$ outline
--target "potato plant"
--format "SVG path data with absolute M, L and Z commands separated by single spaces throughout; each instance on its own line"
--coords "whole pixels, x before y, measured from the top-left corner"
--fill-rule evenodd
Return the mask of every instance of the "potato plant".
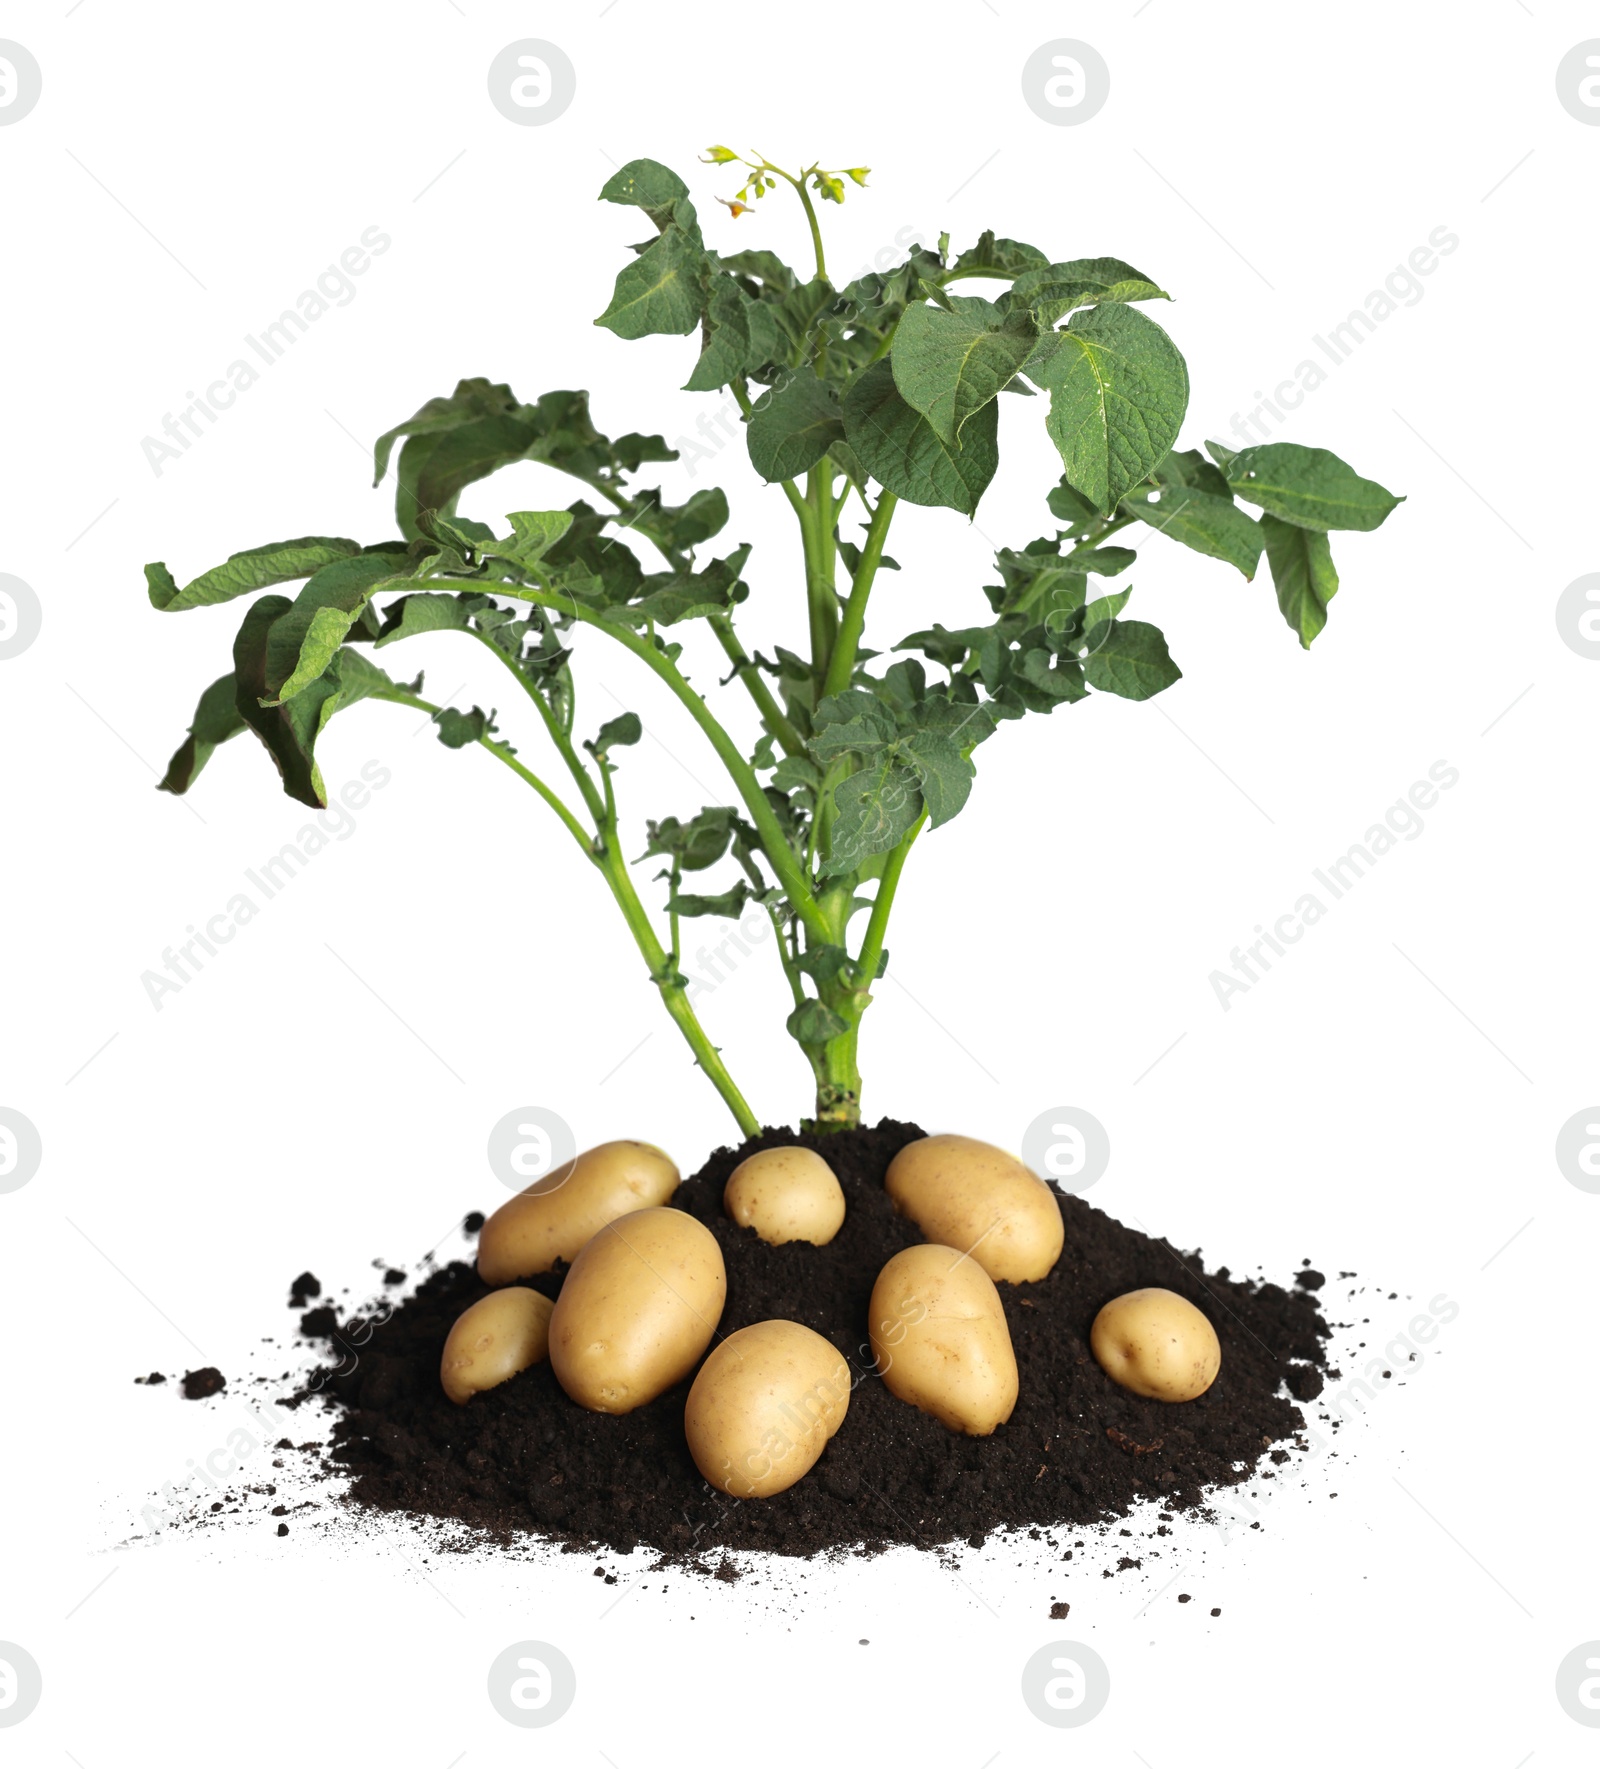
M 447 747 L 484 751 L 540 798 L 610 891 L 664 1007 L 746 1134 L 759 1125 L 689 1000 L 679 933 L 688 918 L 740 916 L 753 903 L 770 918 L 792 1007 L 786 1024 L 815 1077 L 814 1126 L 845 1129 L 860 1121 L 860 1026 L 887 965 L 889 918 L 914 846 L 967 804 L 978 751 L 1006 722 L 1108 693 L 1140 701 L 1180 676 L 1157 627 L 1125 616 L 1133 540 L 1147 530 L 1253 579 L 1264 555 L 1283 617 L 1304 647 L 1322 630 L 1337 583 L 1328 532 L 1376 529 L 1399 500 L 1328 451 L 1292 443 L 1178 448 L 1189 391 L 1184 357 L 1147 309 L 1170 298 L 1156 282 L 1114 257 L 1067 259 L 988 231 L 962 252 L 916 245 L 896 268 L 835 287 L 828 274 L 818 213 L 866 172 L 791 171 L 717 147 L 709 163 L 743 169 L 729 225 L 771 192 L 792 191 L 808 225 L 815 263 L 798 273 L 765 248 L 722 253 L 707 244 L 684 182 L 661 163 L 636 159 L 606 182 L 603 201 L 642 211 L 651 233 L 621 270 L 598 324 L 623 341 L 664 333 L 698 340 L 684 388 L 699 395 L 728 388 L 744 415 L 749 464 L 792 508 L 801 554 L 791 631 L 774 618 L 783 572 L 752 570 L 749 546 L 718 547 L 730 514 L 723 490 L 706 486 L 675 506 L 641 472 L 677 458 L 659 435 L 601 433 L 581 391 L 555 390 L 525 403 L 506 384 L 468 378 L 378 439 L 377 479 L 394 463 L 399 536 L 370 543 L 314 535 L 253 547 L 181 585 L 160 562 L 145 568 L 152 604 L 172 613 L 305 581 L 249 603 L 234 639 L 232 669 L 208 687 L 161 786 L 187 792 L 218 745 L 248 729 L 264 744 L 292 798 L 324 804 L 316 743 L 331 717 L 367 700 L 424 711 Z M 1000 550 L 972 626 L 867 634 L 872 594 L 903 506 L 969 519 L 997 471 L 1001 395 L 1032 396 L 1012 417 L 1041 419 L 1064 464 L 1043 535 Z M 629 859 L 619 827 L 619 757 L 643 732 L 631 711 L 589 729 L 577 716 L 576 678 L 588 643 L 616 644 L 676 695 L 727 774 L 728 801 L 650 820 L 644 855 Z M 527 698 L 548 764 L 524 759 L 490 712 L 437 705 L 375 655 L 397 644 L 448 632 L 487 649 Z M 493 526 L 456 513 L 464 489 L 509 464 L 530 459 L 565 472 L 584 489 L 565 510 L 515 511 Z M 725 681 L 692 680 L 680 635 L 702 621 L 728 660 Z M 742 696 L 760 735 L 748 745 L 716 706 Z M 632 869 L 643 862 L 665 888 L 650 907 Z

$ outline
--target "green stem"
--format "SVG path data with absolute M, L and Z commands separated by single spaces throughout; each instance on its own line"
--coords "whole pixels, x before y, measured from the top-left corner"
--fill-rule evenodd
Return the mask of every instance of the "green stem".
M 888 531 L 898 499 L 892 492 L 882 488 L 873 514 L 832 653 L 823 687 L 823 695 L 839 694 L 850 685 L 863 632 L 868 601 L 881 560 Z
M 927 816 L 925 811 L 900 843 L 891 851 L 880 879 L 866 931 L 855 965 L 859 988 L 868 992 L 876 978 L 877 969 L 883 952 L 889 918 L 902 872 L 912 846 L 926 824 Z M 869 996 L 861 1005 L 857 1021 L 871 1000 Z
M 549 735 L 578 786 L 591 816 L 599 825 L 604 809 L 602 797 L 567 734 L 561 727 L 550 708 L 514 660 L 487 636 L 473 628 L 464 629 L 504 663 L 533 702 Z
M 640 950 L 668 1012 L 692 1050 L 697 1062 L 728 1106 L 746 1137 L 759 1135 L 761 1127 L 690 1005 L 679 971 L 656 934 L 632 884 L 613 832 L 606 854 L 597 860 Z
M 665 682 L 707 736 L 733 782 L 762 841 L 762 849 L 794 907 L 808 926 L 826 939 L 826 924 L 755 772 L 721 724 L 670 659 L 649 640 L 577 603 L 537 587 L 504 585 L 496 592 L 536 602 L 599 629 L 641 660 Z
M 765 728 L 775 736 L 787 755 L 802 756 L 805 752 L 804 740 L 780 707 L 775 697 L 760 675 L 759 667 L 746 653 L 735 632 L 730 617 L 714 613 L 709 618 L 709 623 L 739 677 L 743 680 L 760 713 Z
M 508 747 L 486 736 L 477 739 L 478 744 L 530 786 L 555 813 L 587 857 L 601 871 L 625 919 L 667 1009 L 703 1069 L 747 1137 L 759 1134 L 761 1127 L 688 1001 L 674 956 L 669 959 L 634 888 L 617 840 L 614 806 L 607 813 L 596 835 L 592 836 L 556 794 L 515 757 Z M 443 708 L 397 687 L 372 696 L 419 710 L 436 719 Z
M 833 533 L 832 467 L 826 455 L 808 473 L 805 503 L 809 513 L 809 545 L 807 553 L 807 586 L 813 668 L 819 686 L 825 676 L 836 644 L 839 625 L 838 599 L 835 581 L 836 543 Z
M 475 741 L 533 788 L 558 817 L 590 860 L 596 860 L 595 838 L 551 789 L 518 760 L 508 747 L 484 735 Z M 436 719 L 443 708 L 403 689 L 376 692 L 372 697 L 407 706 Z

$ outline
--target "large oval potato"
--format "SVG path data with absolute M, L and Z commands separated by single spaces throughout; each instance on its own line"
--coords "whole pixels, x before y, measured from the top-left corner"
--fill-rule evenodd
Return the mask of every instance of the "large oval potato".
M 578 1254 L 564 1280 L 551 1317 L 549 1352 L 553 1370 L 564 1391 L 581 1406 L 603 1413 L 622 1414 L 645 1404 L 691 1373 L 715 1333 L 726 1298 L 726 1275 L 720 1248 L 709 1230 L 685 1212 L 656 1206 L 627 1214 L 602 1227 Z
M 725 1213 L 741 1226 L 755 1229 L 760 1238 L 774 1246 L 797 1240 L 824 1246 L 837 1235 L 846 1215 L 845 1197 L 836 1175 L 821 1155 L 800 1146 L 762 1149 L 739 1164 L 728 1179 L 724 1193 Z
M 545 1359 L 548 1353 L 549 1326 L 553 1305 L 548 1298 L 527 1288 L 515 1287 L 494 1292 L 471 1306 L 453 1324 L 441 1355 L 441 1382 L 447 1397 L 463 1406 L 473 1395 L 498 1385 Z
M 498 1285 L 549 1271 L 559 1259 L 570 1264 L 598 1229 L 626 1213 L 668 1202 L 681 1180 L 676 1166 L 662 1150 L 647 1142 L 619 1139 L 595 1146 L 557 1167 L 497 1209 L 484 1224 L 480 1234 L 477 1267 L 485 1284 Z
M 842 1355 L 821 1335 L 793 1320 L 773 1319 L 742 1328 L 729 1336 L 707 1358 L 690 1388 L 685 1411 L 685 1433 L 695 1463 L 710 1484 L 738 1499 L 768 1497 L 792 1486 L 811 1469 L 846 1415 L 851 1385 L 850 1368 Z
M 960 1135 L 939 1134 L 910 1143 L 890 1161 L 884 1187 L 898 1211 L 917 1225 L 928 1239 L 969 1254 L 993 1280 L 1017 1283 L 1042 1279 L 1060 1257 L 1064 1238 L 1063 1221 L 1054 1191 L 1017 1158 L 992 1145 Z
M 1018 1369 L 1003 1308 L 993 1281 L 973 1259 L 946 1246 L 928 1243 L 906 1248 L 889 1260 L 875 1282 L 869 1306 L 869 1336 L 882 1378 L 891 1393 L 939 1419 L 948 1429 L 976 1436 L 989 1435 L 1010 1417 L 1018 1395 Z
M 1100 1309 L 1091 1328 L 1090 1343 L 1094 1356 L 1108 1376 L 1122 1386 L 1142 1396 L 1170 1403 L 1195 1399 L 1210 1387 L 1220 1370 L 1221 1348 L 1215 1329 L 1203 1313 L 1188 1300 L 1164 1288 L 1150 1287 L 1120 1295 Z

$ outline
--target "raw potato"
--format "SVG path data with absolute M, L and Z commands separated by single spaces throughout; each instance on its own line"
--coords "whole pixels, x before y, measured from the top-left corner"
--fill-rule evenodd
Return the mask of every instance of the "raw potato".
M 797 1240 L 825 1246 L 836 1236 L 846 1214 L 845 1196 L 830 1165 L 815 1151 L 793 1146 L 761 1150 L 735 1168 L 724 1189 L 724 1210 L 738 1225 L 754 1229 L 761 1239 L 774 1246 Z
M 549 1271 L 558 1259 L 570 1264 L 598 1230 L 620 1216 L 645 1207 L 666 1204 L 681 1180 L 676 1166 L 662 1150 L 644 1141 L 621 1140 L 603 1143 L 567 1161 L 506 1202 L 488 1218 L 481 1231 L 477 1264 L 480 1277 L 491 1286 Z
M 553 1305 L 547 1297 L 529 1289 L 517 1287 L 495 1292 L 467 1308 L 451 1328 L 441 1358 L 441 1382 L 447 1397 L 459 1405 L 465 1405 L 472 1395 L 496 1386 L 545 1359 L 548 1353 L 549 1329 Z
M 1026 1282 L 1045 1278 L 1060 1256 L 1065 1234 L 1055 1192 L 1017 1158 L 992 1145 L 960 1135 L 938 1134 L 909 1144 L 889 1163 L 884 1186 L 897 1210 L 917 1225 L 929 1240 L 967 1252 L 995 1281 Z
M 923 1244 L 904 1249 L 889 1260 L 876 1280 L 869 1305 L 869 1335 L 883 1381 L 893 1394 L 937 1418 L 951 1430 L 975 1436 L 989 1435 L 1010 1417 L 1018 1395 L 1018 1369 L 1004 1313 L 994 1282 L 973 1259 L 943 1245 Z
M 713 1337 L 724 1306 L 727 1281 L 721 1251 L 709 1230 L 684 1212 L 658 1206 L 625 1215 L 601 1228 L 580 1252 L 563 1282 L 550 1323 L 550 1358 L 556 1378 L 572 1400 L 593 1411 L 620 1415 L 645 1404 L 690 1374 Z
M 1127 1293 L 1106 1304 L 1095 1317 L 1090 1336 L 1091 1349 L 1104 1371 L 1117 1383 L 1143 1397 L 1169 1402 L 1184 1402 L 1200 1396 L 1212 1385 L 1220 1369 L 1221 1351 L 1216 1332 L 1204 1314 L 1186 1299 L 1166 1289 L 1151 1287 Z
M 734 1498 L 765 1498 L 791 1487 L 811 1469 L 846 1416 L 851 1385 L 850 1370 L 843 1356 L 821 1335 L 794 1321 L 775 1318 L 735 1331 L 709 1355 L 690 1388 L 685 1411 L 685 1431 L 691 1455 L 706 1480 Z

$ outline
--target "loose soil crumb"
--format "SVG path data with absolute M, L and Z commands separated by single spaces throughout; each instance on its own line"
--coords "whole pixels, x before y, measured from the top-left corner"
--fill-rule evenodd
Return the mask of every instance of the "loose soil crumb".
M 1205 1273 L 1199 1258 L 1124 1226 L 1079 1198 L 1059 1196 L 1066 1248 L 1054 1271 L 1037 1284 L 999 1286 L 1019 1365 L 1020 1398 L 1010 1421 L 985 1440 L 961 1437 L 888 1393 L 873 1371 L 865 1321 L 871 1286 L 886 1260 L 922 1237 L 891 1205 L 881 1185 L 890 1159 L 922 1130 L 887 1119 L 874 1128 L 821 1138 L 782 1129 L 716 1153 L 671 1199 L 715 1234 L 727 1264 L 728 1296 L 718 1335 L 774 1316 L 797 1320 L 824 1335 L 849 1361 L 857 1379 L 844 1423 L 815 1468 L 791 1490 L 768 1500 L 734 1502 L 705 1483 L 687 1453 L 682 1422 L 686 1383 L 621 1418 L 587 1412 L 569 1401 L 545 1363 L 457 1408 L 438 1383 L 439 1352 L 453 1320 L 486 1292 L 472 1265 L 458 1261 L 426 1275 L 414 1294 L 371 1320 L 323 1305 L 302 1317 L 301 1333 L 328 1341 L 333 1360 L 296 1399 L 320 1396 L 335 1414 L 329 1454 L 358 1507 L 460 1522 L 502 1541 L 531 1532 L 575 1548 L 656 1549 L 669 1563 L 692 1564 L 715 1549 L 765 1550 L 793 1556 L 983 1541 L 996 1529 L 1076 1528 L 1126 1515 L 1140 1500 L 1160 1500 L 1164 1516 L 1204 1506 L 1208 1492 L 1247 1480 L 1266 1451 L 1303 1429 L 1302 1415 L 1282 1389 L 1309 1400 L 1321 1387 L 1326 1327 L 1313 1291 Z M 1112 1384 L 1089 1353 L 1088 1329 L 1099 1308 L 1117 1294 L 1155 1284 L 1186 1296 L 1209 1316 L 1223 1346 L 1221 1375 L 1204 1396 L 1178 1407 L 1145 1400 Z M 722 1215 L 721 1192 L 734 1166 L 759 1148 L 814 1147 L 833 1165 L 847 1198 L 846 1224 L 829 1246 L 769 1246 Z M 528 1284 L 554 1298 L 562 1278 L 553 1272 Z M 725 1553 L 715 1576 L 739 1576 Z
M 216 1367 L 207 1366 L 196 1370 L 186 1372 L 182 1380 L 182 1391 L 185 1398 L 191 1400 L 208 1398 L 222 1391 L 226 1385 L 226 1379 Z

